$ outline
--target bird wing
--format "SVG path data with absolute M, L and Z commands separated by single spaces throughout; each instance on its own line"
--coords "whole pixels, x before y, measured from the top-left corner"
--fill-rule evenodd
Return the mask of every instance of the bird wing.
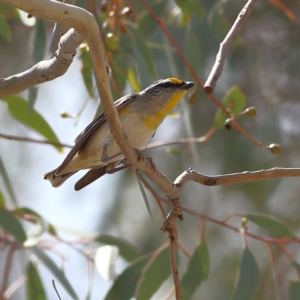
M 78 136 L 75 140 L 75 144 L 68 154 L 65 159 L 62 163 L 57 169 L 55 174 L 58 175 L 62 173 L 63 171 L 68 165 L 72 160 L 75 155 L 82 149 L 88 140 L 91 135 L 106 121 L 106 117 L 103 111 L 99 116 L 88 125 Z M 114 103 L 116 107 L 117 111 L 118 111 L 123 107 L 127 105 L 131 102 L 137 97 L 136 94 L 131 94 L 122 97 L 116 101 Z

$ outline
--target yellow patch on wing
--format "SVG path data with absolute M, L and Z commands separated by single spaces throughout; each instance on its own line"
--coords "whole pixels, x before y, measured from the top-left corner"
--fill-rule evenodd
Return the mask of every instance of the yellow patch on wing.
M 179 79 L 175 78 L 168 78 L 168 81 L 169 79 L 172 83 L 177 84 L 181 84 L 183 81 Z
M 183 96 L 186 92 L 186 90 L 179 90 L 169 101 L 166 106 L 162 108 L 159 112 L 152 116 L 144 120 L 144 124 L 149 127 L 156 130 L 161 123 L 162 121 L 167 115 L 179 102 Z M 178 79 L 173 78 L 176 80 Z

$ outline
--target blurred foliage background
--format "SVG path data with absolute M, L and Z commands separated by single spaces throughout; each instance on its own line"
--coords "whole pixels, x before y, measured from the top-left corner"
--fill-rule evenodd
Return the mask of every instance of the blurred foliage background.
M 254 9 L 231 48 L 224 70 L 214 92 L 215 97 L 221 102 L 232 86 L 237 86 L 247 99 L 246 107 L 255 106 L 257 111 L 256 118 L 242 116 L 237 121 L 249 134 L 265 145 L 280 143 L 283 153 L 275 155 L 254 145 L 249 139 L 234 129 L 230 131 L 220 128 L 204 143 L 176 144 L 145 150 L 144 155 L 152 157 L 159 170 L 172 180 L 189 167 L 199 172 L 210 175 L 250 171 L 275 167 L 299 167 L 300 106 L 299 3 L 295 0 L 261 0 Z M 0 185 L 3 199 L 2 206 L 12 211 L 16 207 L 28 207 L 54 225 L 38 236 L 34 247 L 45 248 L 59 267 L 63 260 L 54 250 L 67 259 L 63 264 L 66 276 L 81 300 L 85 299 L 87 291 L 91 290 L 90 299 L 104 298 L 112 283 L 97 275 L 91 281 L 88 275 L 88 260 L 66 244 L 55 239 L 54 227 L 65 240 L 76 240 L 75 246 L 82 247 L 81 241 L 91 232 L 123 237 L 138 248 L 140 255 L 152 252 L 165 243 L 166 237 L 159 229 L 163 219 L 150 193 L 146 190 L 153 218 L 149 217 L 134 172 L 127 170 L 106 177 L 77 193 L 72 189 L 76 180 L 72 177 L 60 189 L 54 189 L 40 178 L 41 174 L 59 165 L 69 149 L 64 149 L 63 155 L 52 146 L 1 139 L 0 153 L 3 164 Z M 143 89 L 159 78 L 172 77 L 195 81 L 166 34 L 146 9 L 142 1 L 94 1 L 105 44 L 112 91 L 115 99 L 122 95 Z M 207 0 L 169 1 L 146 1 L 155 14 L 163 23 L 200 79 L 204 82 L 210 71 L 220 44 L 246 1 L 239 0 L 215 1 Z M 233 214 L 264 213 L 284 221 L 295 234 L 299 233 L 300 190 L 298 178 L 288 178 L 217 187 L 206 187 L 190 182 L 183 192 L 182 205 L 192 210 L 220 221 Z M 21 96 L 28 101 L 19 113 L 28 115 L 30 110 L 35 110 L 47 121 L 60 142 L 72 145 L 74 139 L 102 108 L 94 85 L 91 63 L 86 45 L 81 45 L 71 67 L 64 76 L 25 92 Z M 243 252 L 244 242 L 241 235 L 223 226 L 196 218 L 185 212 L 184 221 L 178 223 L 180 244 L 191 254 L 202 238 L 206 240 L 209 256 L 209 275 L 190 299 L 230 299 L 234 293 Z M 53 26 L 49 21 L 33 20 L 0 2 L 1 15 L 0 30 L 0 77 L 6 77 L 26 70 L 46 55 Z M 249 299 L 265 299 L 292 299 L 293 285 L 289 282 L 299 280 L 291 261 L 300 262 L 298 243 L 286 244 L 286 252 L 280 246 L 247 237 L 247 245 L 258 264 L 260 274 L 257 288 L 249 293 Z M 217 109 L 199 85 L 163 123 L 150 143 L 175 141 L 181 138 L 201 137 L 214 127 Z M 35 131 L 37 124 L 25 126 L 17 120 L 6 101 L 0 101 L 0 133 L 39 139 L 48 137 Z M 30 250 L 14 252 L 8 280 L 9 287 L 24 274 L 29 257 L 36 265 L 40 253 Z M 39 271 L 49 299 L 56 299 L 51 284 L 51 274 L 41 261 Z M 8 233 L 2 229 L 0 234 L 2 249 L 0 253 L 0 272 L 5 278 L 5 265 L 10 248 L 3 242 Z M 30 299 L 29 287 L 24 284 L 8 299 Z M 172 287 L 171 276 L 152 298 L 162 300 Z M 270 232 L 250 222 L 247 226 L 250 232 L 263 237 L 273 237 Z M 184 275 L 188 261 L 187 257 L 179 250 L 179 272 Z M 120 274 L 127 264 L 123 256 L 116 264 L 116 272 Z M 232 226 L 241 227 L 241 216 L 237 215 L 228 221 Z M 59 280 L 57 284 L 61 297 L 67 299 L 65 285 Z M 4 173 L 4 167 L 17 202 L 15 207 Z M 87 1 L 81 0 L 75 4 L 87 9 Z M 24 215 L 35 215 L 22 211 L 17 217 L 24 220 Z M 28 222 L 21 222 L 26 231 L 29 227 Z M 157 194 L 163 197 L 156 186 L 152 185 Z M 96 244 L 89 244 L 87 248 L 100 247 Z M 170 207 L 164 205 L 166 213 Z M 90 281 L 94 284 L 89 288 Z

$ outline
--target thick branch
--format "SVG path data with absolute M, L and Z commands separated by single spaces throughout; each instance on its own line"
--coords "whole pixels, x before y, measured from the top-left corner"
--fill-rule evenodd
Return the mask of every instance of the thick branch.
M 221 75 L 225 62 L 228 53 L 230 48 L 233 41 L 238 35 L 239 32 L 250 13 L 259 0 L 249 0 L 239 14 L 235 22 L 228 33 L 224 39 L 221 43 L 214 65 L 209 75 L 207 80 L 204 85 L 204 89 L 207 94 L 209 94 L 213 92 L 215 86 L 217 81 Z
M 35 85 L 48 81 L 52 80 L 64 74 L 68 69 L 73 60 L 76 53 L 76 49 L 81 43 L 84 39 L 84 36 L 78 33 L 74 29 L 70 29 L 60 40 L 58 47 L 58 49 L 55 54 L 51 59 L 42 61 L 38 63 L 28 70 L 23 72 L 0 80 L 0 96 L 1 98 L 16 94 L 21 92 Z

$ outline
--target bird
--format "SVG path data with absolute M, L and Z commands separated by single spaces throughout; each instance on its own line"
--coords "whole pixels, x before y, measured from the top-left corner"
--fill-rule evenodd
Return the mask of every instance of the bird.
M 71 176 L 80 170 L 90 169 L 74 186 L 75 190 L 78 191 L 106 174 L 122 169 L 119 165 L 124 161 L 124 157 L 111 132 L 107 121 L 104 112 L 103 112 L 85 128 L 74 141 L 74 145 L 60 166 L 53 170 L 42 175 L 42 179 L 49 180 L 53 187 L 59 187 Z M 168 114 L 179 102 L 187 91 L 195 85 L 190 81 L 183 81 L 177 78 L 172 77 L 158 80 L 140 92 L 127 95 L 120 98 L 114 102 L 116 108 L 121 122 L 123 130 L 133 148 L 139 149 L 144 146 L 155 133 L 157 129 Z

